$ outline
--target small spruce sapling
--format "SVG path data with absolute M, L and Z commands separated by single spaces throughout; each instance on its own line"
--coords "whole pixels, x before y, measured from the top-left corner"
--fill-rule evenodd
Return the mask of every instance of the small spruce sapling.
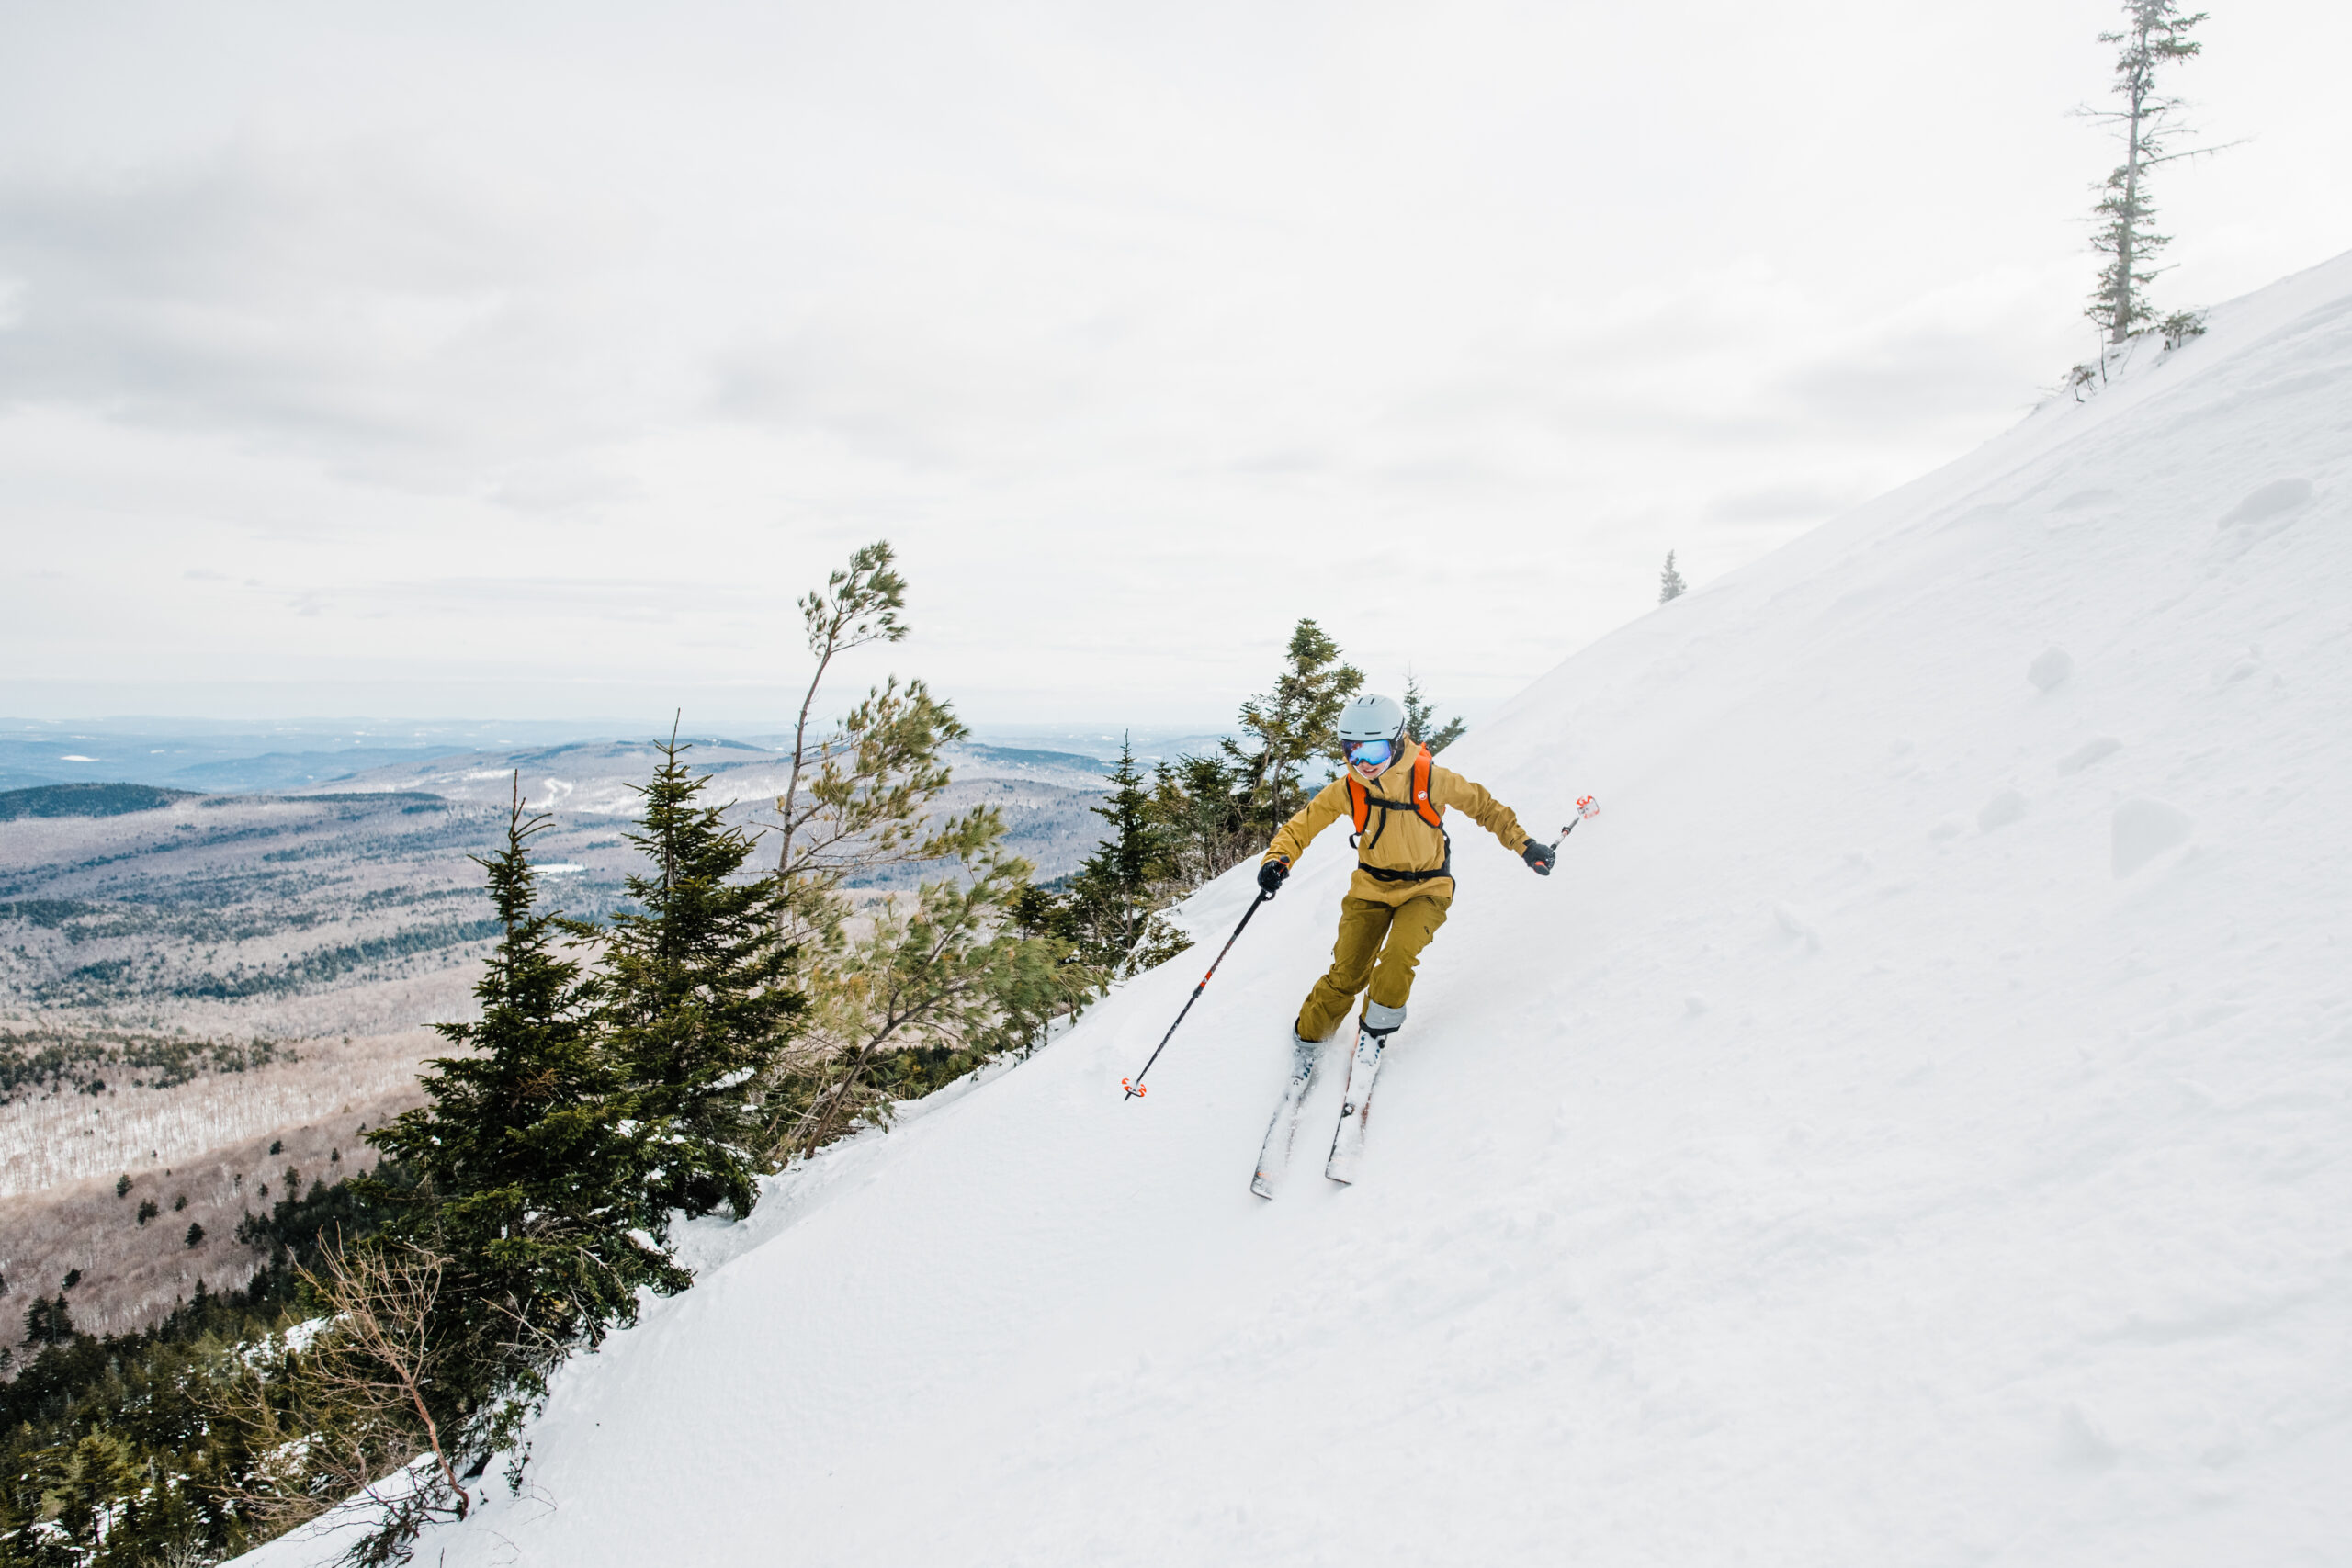
M 1687 584 L 1676 566 L 1676 552 L 1669 549 L 1660 577 L 1659 604 L 1666 604 L 1682 595 L 1687 590 Z

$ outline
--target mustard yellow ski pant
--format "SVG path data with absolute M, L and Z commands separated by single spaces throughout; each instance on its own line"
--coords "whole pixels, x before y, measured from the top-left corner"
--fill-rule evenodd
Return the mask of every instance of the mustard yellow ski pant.
M 1329 1038 L 1351 1010 L 1356 996 L 1369 986 L 1371 999 L 1385 1007 L 1401 1008 L 1407 1003 L 1419 958 L 1447 917 L 1451 897 L 1419 895 L 1396 905 L 1352 896 L 1344 897 L 1331 966 L 1308 993 L 1296 1026 L 1300 1038 L 1318 1042 Z

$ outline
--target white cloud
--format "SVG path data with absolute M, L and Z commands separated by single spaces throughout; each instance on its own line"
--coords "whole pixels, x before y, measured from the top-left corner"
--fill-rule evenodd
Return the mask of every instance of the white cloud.
M 2104 85 L 2104 4 L 2002 0 L 1956 31 L 1932 8 L 1329 5 L 976 8 L 936 4 L 628 6 L 519 3 L 491 11 L 433 2 L 380 14 L 134 6 L 135 26 L 66 8 L 19 14 L 0 72 L 0 525 L 16 558 L 92 583 L 85 595 L 0 596 L 0 666 L 28 681 L 198 682 L 317 680 L 436 699 L 479 671 L 482 703 L 569 701 L 645 682 L 732 702 L 794 665 L 794 600 L 857 542 L 888 534 L 915 579 L 918 637 L 897 656 L 985 716 L 1211 719 L 1263 680 L 1291 619 L 1316 614 L 1384 681 L 1412 664 L 1443 696 L 1488 702 L 1648 602 L 1667 547 L 1699 581 L 2001 428 L 2079 354 L 2080 212 L 2109 152 L 2064 110 Z M 2167 179 L 2179 288 L 2233 293 L 2352 242 L 2352 204 L 2274 199 L 2333 187 L 2352 132 L 2299 111 L 2294 132 Z M 2315 3 L 2215 23 L 2183 85 L 2231 135 L 2328 85 L 2316 65 L 2352 21 Z M 234 617 L 189 586 L 196 570 L 267 585 Z

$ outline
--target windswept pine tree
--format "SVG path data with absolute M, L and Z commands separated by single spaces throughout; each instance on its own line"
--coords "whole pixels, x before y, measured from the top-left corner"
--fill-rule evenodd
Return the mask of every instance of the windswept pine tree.
M 894 1100 L 923 1094 L 1001 1053 L 1036 1043 L 1051 1016 L 1082 1002 L 1094 971 L 1071 960 L 1072 906 L 1029 887 L 1030 864 L 1001 851 L 1004 822 L 990 807 L 944 817 L 934 808 L 951 776 L 944 749 L 967 738 L 967 727 L 919 681 L 887 677 L 834 724 L 819 723 L 825 679 L 841 653 L 865 644 L 902 640 L 905 585 L 887 540 L 863 547 L 799 604 L 814 666 L 794 730 L 788 784 L 775 803 L 781 828 L 773 919 L 793 944 L 808 1011 L 790 1051 L 772 1055 L 748 1085 L 761 1103 L 747 1140 L 770 1164 L 807 1152 L 865 1122 L 887 1120 Z M 854 881 L 915 864 L 946 871 L 914 893 L 861 906 L 848 890 Z
M 952 776 L 944 749 L 968 737 L 967 727 L 919 680 L 885 679 L 834 723 L 820 722 L 819 706 L 829 673 L 841 655 L 869 644 L 900 642 L 910 629 L 901 618 L 906 587 L 888 541 L 876 541 L 854 552 L 847 564 L 799 602 L 813 668 L 796 719 L 786 789 L 775 799 L 779 829 L 775 875 L 786 893 L 777 908 L 786 941 L 811 953 L 837 944 L 849 907 L 840 891 L 851 879 L 910 863 L 937 860 L 945 852 L 934 840 L 932 808 Z
M 1687 584 L 1676 566 L 1676 551 L 1669 550 L 1660 576 L 1659 604 L 1663 604 L 1681 596 L 1687 590 Z
M 777 878 L 741 876 L 756 842 L 702 799 L 708 778 L 695 775 L 684 761 L 690 747 L 671 738 L 650 783 L 641 789 L 642 815 L 629 840 L 644 852 L 651 867 L 626 883 L 637 908 L 616 917 L 607 929 L 595 997 L 605 1041 L 643 1121 L 662 1139 L 659 1162 L 647 1175 L 646 1201 L 654 1214 L 673 1206 L 703 1214 L 726 1203 L 740 1216 L 752 1211 L 763 1129 L 755 1106 L 759 1080 L 788 1043 L 804 1000 L 789 982 L 793 953 L 781 937 L 785 894 Z
M 2159 272 L 2153 260 L 2172 239 L 2154 228 L 2157 211 L 2150 192 L 2150 172 L 2158 165 L 2219 150 L 2205 148 L 2169 150 L 2169 140 L 2188 129 L 2175 122 L 2185 102 L 2159 91 L 2158 77 L 2163 69 L 2199 54 L 2202 45 L 2188 37 L 2208 13 L 2183 15 L 2175 0 L 2123 0 L 2127 24 L 2121 30 L 2099 34 L 2099 41 L 2119 45 L 2112 92 L 2122 107 L 2090 116 L 2113 130 L 2124 144 L 2125 156 L 2103 183 L 2095 212 L 2094 250 L 2106 259 L 2085 313 L 2101 328 L 2107 344 L 2120 344 L 2156 319 L 2145 289 Z M 2192 328 L 2187 321 L 2166 323 L 2168 336 L 2188 335 Z

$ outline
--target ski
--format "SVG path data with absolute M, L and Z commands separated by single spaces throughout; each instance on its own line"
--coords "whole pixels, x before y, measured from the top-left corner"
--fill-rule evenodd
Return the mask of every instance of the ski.
M 1360 1028 L 1350 1066 L 1343 1107 L 1325 1173 L 1330 1179 L 1345 1184 L 1353 1182 L 1363 1152 L 1371 1099 L 1385 1038 Z
M 1295 1059 L 1293 1070 L 1266 1134 L 1250 1189 L 1259 1197 L 1271 1200 L 1274 1195 L 1272 1181 L 1275 1169 L 1286 1167 L 1295 1137 L 1306 1097 L 1309 1089 L 1321 1054 L 1318 1045 L 1295 1040 Z

